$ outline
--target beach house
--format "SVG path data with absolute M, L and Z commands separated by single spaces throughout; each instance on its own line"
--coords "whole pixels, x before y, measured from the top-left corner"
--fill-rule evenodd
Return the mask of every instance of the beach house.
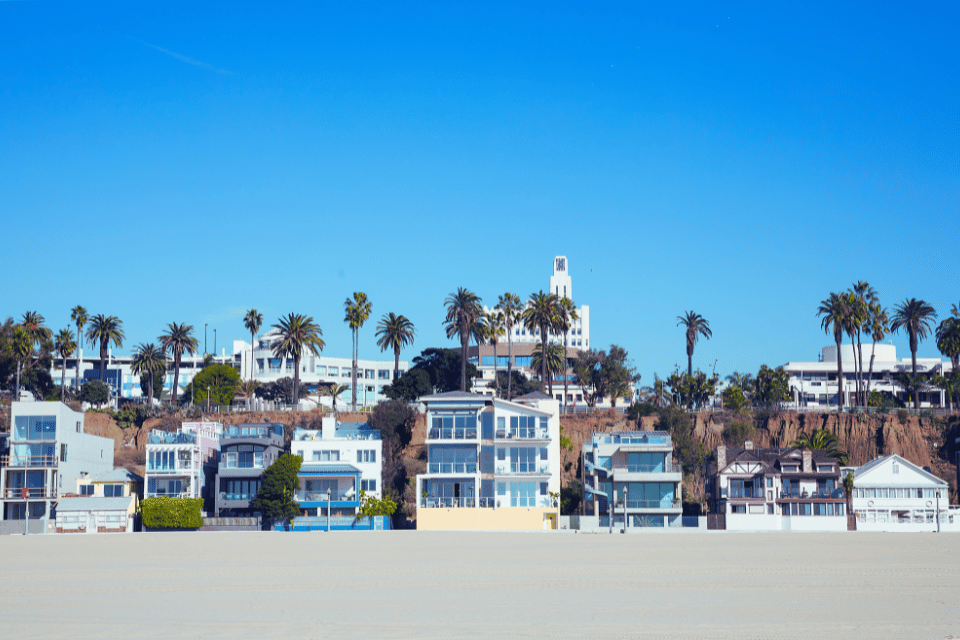
M 922 468 L 896 454 L 891 454 L 874 459 L 853 471 L 854 483 L 852 507 L 856 515 L 857 531 L 934 531 L 949 530 L 960 531 L 960 510 L 949 507 L 949 487 L 947 482 L 932 474 L 928 469 Z
M 223 425 L 216 422 L 183 422 L 177 432 L 167 432 L 154 429 L 148 434 L 146 448 L 146 486 L 145 497 L 166 496 L 180 498 L 204 498 L 208 509 L 213 509 L 215 495 L 207 488 L 213 486 L 218 464 Z
M 284 432 L 282 423 L 244 423 L 237 425 L 224 425 L 220 442 L 220 453 L 215 483 L 216 490 L 215 503 L 215 512 L 218 517 L 248 517 L 256 515 L 251 504 L 262 484 L 263 472 L 284 452 Z

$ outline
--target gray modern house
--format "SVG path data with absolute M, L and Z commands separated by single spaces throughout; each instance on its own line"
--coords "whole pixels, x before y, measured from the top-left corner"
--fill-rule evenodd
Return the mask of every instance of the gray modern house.
M 221 453 L 216 479 L 216 491 L 215 514 L 219 517 L 236 516 L 256 516 L 251 504 L 261 485 L 264 470 L 272 464 L 284 451 L 284 436 L 283 425 L 267 423 L 249 423 L 237 425 L 225 425 L 220 443 Z

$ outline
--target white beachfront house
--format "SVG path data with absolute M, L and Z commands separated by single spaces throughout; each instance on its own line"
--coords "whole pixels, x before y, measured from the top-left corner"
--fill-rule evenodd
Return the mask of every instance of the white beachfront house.
M 857 518 L 857 529 L 861 531 L 932 531 L 949 530 L 960 531 L 960 509 L 949 507 L 949 490 L 948 483 L 895 453 L 877 458 L 854 470 L 854 492 L 852 498 L 852 506 Z

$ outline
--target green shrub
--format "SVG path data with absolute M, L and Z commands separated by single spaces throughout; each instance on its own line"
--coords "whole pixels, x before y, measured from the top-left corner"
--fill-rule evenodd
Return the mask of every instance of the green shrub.
M 175 498 L 164 496 L 145 498 L 141 503 L 142 521 L 144 526 L 151 529 L 197 529 L 203 525 L 201 510 L 204 503 L 203 499 L 183 498 Z

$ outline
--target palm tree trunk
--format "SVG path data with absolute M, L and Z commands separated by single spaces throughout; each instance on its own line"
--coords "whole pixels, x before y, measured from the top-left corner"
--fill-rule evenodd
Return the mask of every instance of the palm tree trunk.
M 461 348 L 462 368 L 461 375 L 461 391 L 466 392 L 467 366 L 468 348 L 470 335 L 468 330 L 461 329 Z
M 294 357 L 295 369 L 294 383 L 293 394 L 293 408 L 295 412 L 298 406 L 299 386 L 299 358 Z
M 75 385 L 75 393 L 79 395 L 80 383 L 80 376 L 81 354 L 82 345 L 81 336 L 81 331 L 79 326 L 77 332 L 78 337 L 77 346 L 76 374 Z
M 497 342 L 494 342 L 493 346 L 494 348 L 494 382 L 493 389 L 494 397 L 498 396 L 497 395 L 496 381 L 497 369 Z
M 175 354 L 175 373 L 172 385 L 173 397 L 173 403 L 175 407 L 177 403 L 177 396 L 179 375 L 179 371 L 181 360 L 180 354 Z
M 14 400 L 19 402 L 20 398 L 20 382 L 22 367 L 22 361 L 18 359 L 17 362 L 16 378 L 15 389 L 15 396 Z
M 508 325 L 508 389 L 507 398 L 508 400 L 512 399 L 512 337 L 511 335 L 512 327 Z
M 857 390 L 858 394 L 858 401 L 861 406 L 866 406 L 866 398 L 861 399 L 861 395 L 863 391 L 863 380 L 862 351 L 861 334 L 858 329 L 857 336 L 857 355 L 859 363 L 858 370 L 858 386 Z
M 560 404 L 565 407 L 568 401 L 568 377 L 569 379 L 567 368 L 567 349 L 569 328 L 564 334 L 563 370 L 564 382 L 563 402 Z
M 692 377 L 692 350 L 688 350 L 688 376 Z
M 61 402 L 65 402 L 65 378 L 66 360 L 66 356 L 64 356 L 63 359 L 61 378 Z
M 352 383 L 352 411 L 356 412 L 357 399 L 358 351 L 358 329 L 354 329 L 353 334 Z
M 841 355 L 842 336 L 836 340 L 837 350 L 837 366 L 838 372 L 837 376 L 838 390 L 838 410 L 842 410 L 844 402 L 843 393 L 843 372 Z
M 917 374 L 916 351 L 916 340 L 913 334 L 911 336 L 911 340 L 912 366 L 912 374 L 915 378 Z M 914 403 L 915 409 L 918 413 L 920 408 L 919 395 L 919 385 L 914 391 Z
M 872 382 L 872 376 L 873 368 L 875 357 L 875 351 L 876 341 L 874 340 L 872 348 L 866 387 L 866 399 L 865 404 L 869 404 L 869 398 L 871 390 Z
M 251 345 L 250 368 L 250 379 L 253 380 L 254 378 L 254 353 L 255 347 L 254 343 L 255 339 L 255 335 L 253 331 L 251 331 Z
M 547 358 L 547 338 L 546 325 L 541 325 L 540 329 L 541 335 L 541 381 L 543 384 L 547 384 L 546 364 Z M 552 388 L 550 392 L 552 396 Z
M 400 350 L 399 346 L 395 346 L 395 360 L 394 379 L 394 383 L 399 377 L 399 360 Z
M 148 393 L 149 391 L 148 405 L 152 406 L 152 402 L 154 398 L 154 375 L 155 375 L 152 369 L 149 374 L 149 388 Z
M 105 381 L 105 363 L 107 355 L 107 349 L 105 340 L 101 340 L 100 349 L 100 381 L 103 382 Z

